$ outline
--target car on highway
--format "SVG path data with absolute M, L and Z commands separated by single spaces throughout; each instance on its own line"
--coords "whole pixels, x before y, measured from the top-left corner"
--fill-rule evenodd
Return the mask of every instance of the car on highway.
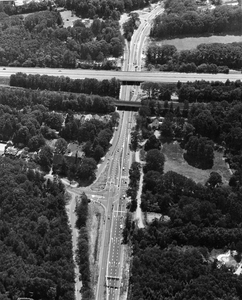
M 3 68 L 3 70 L 6 70 L 6 68 Z

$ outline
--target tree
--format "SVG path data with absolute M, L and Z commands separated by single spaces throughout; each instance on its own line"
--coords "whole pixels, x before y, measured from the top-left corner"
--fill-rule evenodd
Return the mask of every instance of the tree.
M 211 171 L 210 176 L 206 183 L 207 186 L 216 187 L 222 184 L 222 178 L 220 174 L 216 172 L 212 172 Z
M 152 135 L 151 135 L 145 144 L 144 150 L 147 151 L 151 150 L 152 149 L 160 149 L 161 143 L 159 139 L 158 140 L 154 134 Z
M 67 148 L 67 143 L 65 139 L 61 138 L 60 138 L 56 141 L 55 145 L 55 149 L 56 153 L 60 154 L 64 154 L 66 152 Z
M 53 129 L 57 130 L 57 131 L 61 130 L 62 126 L 64 120 L 62 115 L 59 113 L 52 112 L 48 114 L 46 119 L 45 121 L 46 125 Z
M 43 169 L 44 171 L 49 172 L 51 168 L 53 160 L 53 152 L 50 146 L 47 145 L 42 147 L 38 155 L 38 162 Z
M 147 173 L 149 171 L 156 171 L 162 174 L 163 172 L 164 167 L 165 159 L 164 155 L 157 149 L 151 149 L 153 150 L 149 150 L 146 155 L 146 164 L 144 168 L 145 173 Z
M 95 179 L 95 172 L 97 168 L 97 164 L 95 160 L 92 158 L 84 158 L 81 163 L 77 170 L 77 175 L 76 173 L 77 178 L 81 181 L 89 182 Z
M 99 162 L 102 157 L 103 157 L 105 153 L 103 148 L 101 147 L 103 146 L 97 145 L 94 150 L 93 156 L 97 163 L 98 162 Z
M 130 147 L 131 151 L 136 151 L 139 145 L 140 138 L 140 134 L 139 134 L 138 130 L 135 130 L 131 132 L 131 138 Z
M 34 136 L 29 139 L 28 146 L 30 151 L 38 151 L 40 147 L 44 146 L 45 144 L 45 140 L 42 134 L 39 134 Z

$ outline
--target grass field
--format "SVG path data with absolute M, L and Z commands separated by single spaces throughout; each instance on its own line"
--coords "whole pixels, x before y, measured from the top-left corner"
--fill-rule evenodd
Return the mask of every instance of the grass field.
M 215 155 L 214 164 L 212 169 L 204 170 L 199 169 L 192 166 L 187 163 L 183 157 L 183 150 L 177 142 L 171 143 L 165 143 L 162 147 L 162 151 L 165 156 L 166 160 L 164 168 L 164 172 L 173 171 L 180 174 L 192 179 L 196 182 L 199 182 L 203 184 L 207 181 L 209 177 L 211 172 L 214 171 L 218 172 L 222 176 L 223 184 L 228 184 L 229 180 L 231 176 L 230 172 L 223 158 L 223 154 L 215 151 L 214 153 Z
M 160 45 L 165 45 L 169 44 L 170 45 L 174 45 L 177 49 L 178 51 L 185 50 L 195 49 L 198 45 L 203 43 L 207 44 L 214 43 L 223 43 L 242 42 L 242 36 L 227 35 L 225 36 L 217 36 L 203 37 L 191 38 L 193 37 L 179 39 L 179 38 L 167 40 L 164 40 L 155 42 L 155 44 Z

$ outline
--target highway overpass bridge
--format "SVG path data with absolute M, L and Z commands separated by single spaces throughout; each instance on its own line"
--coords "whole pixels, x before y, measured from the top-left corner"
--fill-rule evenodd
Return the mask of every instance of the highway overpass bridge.
M 114 100 L 114 104 L 119 110 L 132 111 L 138 111 L 141 106 L 141 102 L 132 101 L 116 100 L 115 102 Z

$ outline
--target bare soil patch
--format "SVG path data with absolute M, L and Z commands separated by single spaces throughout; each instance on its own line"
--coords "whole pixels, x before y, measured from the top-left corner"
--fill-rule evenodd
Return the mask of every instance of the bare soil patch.
M 99 266 L 98 268 L 99 259 L 98 261 L 99 255 L 101 242 L 102 238 L 104 217 L 104 211 L 102 206 L 96 203 L 91 202 L 89 205 L 89 216 L 87 224 L 87 229 L 89 233 L 89 246 L 90 251 L 89 255 L 90 267 L 91 272 L 93 289 L 95 290 L 96 285 L 98 280 L 98 276 Z

